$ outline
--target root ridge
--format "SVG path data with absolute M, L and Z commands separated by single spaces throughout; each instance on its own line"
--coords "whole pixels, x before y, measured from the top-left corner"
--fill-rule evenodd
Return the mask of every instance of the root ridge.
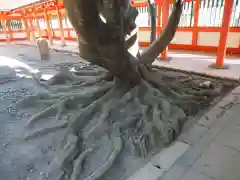
M 113 145 L 114 149 L 113 150 L 106 162 L 99 168 L 94 172 L 86 178 L 83 180 L 94 180 L 98 179 L 104 175 L 113 164 L 116 158 L 121 151 L 123 147 L 123 142 L 120 136 L 114 136 L 111 138 Z
M 49 117 L 55 117 L 54 124 L 44 128 L 40 128 L 36 129 L 24 136 L 24 140 L 31 140 L 58 131 L 64 130 L 65 134 L 63 138 L 63 142 L 64 148 L 60 150 L 49 166 L 48 172 L 60 171 L 64 173 L 61 177 L 68 176 L 64 179 L 79 180 L 97 180 L 102 178 L 114 164 L 117 158 L 125 149 L 125 145 L 133 149 L 134 155 L 143 159 L 147 157 L 153 149 L 169 145 L 176 137 L 180 132 L 181 127 L 189 115 L 195 114 L 204 106 L 221 93 L 218 87 L 213 83 L 214 88 L 204 89 L 192 83 L 194 78 L 181 74 L 170 74 L 159 68 L 142 66 L 139 72 L 142 78 L 140 83 L 134 85 L 127 80 L 123 80 L 118 78 L 113 79 L 111 75 L 107 75 L 102 71 L 96 69 L 91 71 L 85 70 L 73 73 L 65 69 L 48 81 L 44 82 L 40 82 L 37 78 L 34 79 L 39 86 L 47 88 L 45 92 L 28 96 L 23 99 L 18 101 L 15 105 L 20 108 L 29 108 L 37 104 L 46 107 L 31 117 L 28 122 L 28 128 L 32 128 L 40 124 Z M 94 156 L 92 144 L 96 145 L 94 149 L 98 150 L 101 145 L 101 137 L 105 136 L 107 133 L 110 137 L 113 148 L 109 156 L 103 164 L 93 172 L 89 173 L 83 166 L 86 158 L 89 156 Z

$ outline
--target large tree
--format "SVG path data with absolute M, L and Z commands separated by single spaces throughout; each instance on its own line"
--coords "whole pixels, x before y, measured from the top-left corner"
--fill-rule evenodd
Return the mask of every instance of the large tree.
M 177 0 L 171 13 L 168 23 L 159 37 L 155 40 L 155 24 L 154 9 L 150 2 L 150 11 L 152 15 L 152 32 L 151 45 L 135 57 L 127 50 L 136 42 L 136 35 L 128 36 L 136 28 L 135 21 L 137 14 L 136 9 L 130 6 L 129 0 L 64 0 L 64 4 L 71 22 L 78 36 L 80 56 L 91 63 L 90 65 L 79 69 L 73 73 L 66 67 L 61 68 L 59 73 L 47 82 L 41 82 L 37 79 L 38 84 L 46 88 L 48 92 L 30 96 L 18 102 L 17 105 L 46 104 L 47 108 L 33 116 L 29 121 L 29 126 L 35 126 L 39 119 L 55 114 L 57 120 L 55 124 L 29 134 L 24 138 L 28 139 L 60 129 L 65 129 L 64 142 L 64 147 L 52 162 L 50 167 L 59 167 L 66 179 L 79 180 L 84 160 L 107 139 L 110 144 L 111 153 L 105 162 L 85 179 L 94 180 L 101 178 L 110 168 L 120 153 L 131 147 L 133 154 L 145 158 L 153 148 L 167 145 L 175 138 L 187 116 L 193 112 L 206 97 L 213 95 L 213 91 L 190 88 L 182 88 L 183 81 L 173 81 L 175 77 L 160 69 L 152 64 L 159 54 L 163 51 L 173 38 L 179 22 L 182 11 L 182 0 Z M 165 80 L 167 76 L 171 81 Z

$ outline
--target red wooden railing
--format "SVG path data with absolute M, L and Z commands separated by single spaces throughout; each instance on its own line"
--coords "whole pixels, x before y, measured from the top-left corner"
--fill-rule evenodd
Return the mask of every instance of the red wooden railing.
M 4 12 L 0 13 L 1 24 L 6 25 L 6 21 L 13 20 L 22 21 L 23 27 L 21 28 L 15 28 L 8 23 L 6 27 L 4 25 L 0 33 L 0 41 L 32 40 L 33 42 L 38 37 L 45 37 L 49 39 L 50 45 L 54 39 L 60 40 L 63 45 L 65 44 L 65 40 L 77 41 L 77 37 L 75 32 L 71 25 L 66 20 L 66 15 L 64 6 L 60 3 L 50 0 L 49 1 L 37 4 L 33 4 L 15 9 L 10 12 Z M 217 57 L 216 66 L 223 66 L 223 62 L 225 51 L 231 53 L 240 54 L 240 27 L 230 27 L 230 20 L 234 0 L 225 0 L 223 20 L 222 26 L 216 27 L 205 27 L 199 25 L 199 18 L 201 2 L 200 0 L 185 0 L 185 2 L 193 3 L 193 22 L 191 27 L 178 27 L 175 37 L 169 46 L 170 49 L 199 50 L 216 52 Z M 160 35 L 163 28 L 166 24 L 169 16 L 169 10 L 171 10 L 171 4 L 174 0 L 169 1 L 167 0 L 156 0 L 157 18 L 157 36 Z M 139 42 L 140 46 L 149 46 L 150 26 L 141 26 L 139 29 Z M 143 8 L 147 7 L 147 2 L 132 1 L 132 5 L 138 8 Z M 165 50 L 160 57 L 167 58 L 167 50 Z M 42 24 L 38 22 L 45 22 Z

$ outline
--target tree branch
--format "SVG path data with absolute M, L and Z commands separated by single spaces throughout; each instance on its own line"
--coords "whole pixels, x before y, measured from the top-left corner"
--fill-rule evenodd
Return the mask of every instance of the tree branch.
M 167 46 L 171 41 L 173 38 L 177 29 L 180 19 L 182 11 L 182 4 L 181 0 L 178 0 L 174 7 L 172 12 L 169 18 L 167 26 L 166 26 L 161 34 L 161 36 L 156 40 L 140 55 L 139 60 L 140 58 L 139 64 L 151 64 L 157 57 Z
M 156 12 L 153 4 L 154 2 L 155 1 L 151 2 L 153 0 L 148 0 L 149 13 L 151 18 L 151 31 L 150 44 L 152 44 L 156 39 L 156 15 L 155 17 L 156 13 L 154 12 Z
M 86 0 L 64 0 L 64 4 L 67 10 L 69 18 L 73 26 L 76 31 L 78 36 L 80 56 L 91 63 L 102 67 L 109 71 L 113 75 L 118 77 L 122 79 L 127 79 L 134 84 L 140 82 L 140 76 L 137 71 L 137 67 L 133 65 L 131 61 L 133 58 L 129 54 L 128 49 L 136 40 L 136 36 L 131 37 L 130 39 L 126 39 L 126 34 L 130 34 L 135 27 L 134 21 L 138 12 L 133 8 L 129 8 L 129 1 L 127 0 L 124 1 L 120 0 L 108 0 L 101 4 L 102 1 Z M 101 20 L 100 16 L 101 12 L 103 14 L 106 21 Z
M 75 30 L 79 38 L 78 41 L 84 44 L 97 44 L 98 34 L 95 34 L 95 29 L 99 27 L 101 22 L 99 16 L 98 7 L 96 2 L 87 0 L 63 0 L 65 8 L 66 8 L 69 19 Z

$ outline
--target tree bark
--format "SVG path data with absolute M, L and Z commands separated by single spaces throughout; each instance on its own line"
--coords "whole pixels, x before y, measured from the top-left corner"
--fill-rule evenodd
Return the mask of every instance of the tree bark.
M 154 4 L 155 3 L 151 2 L 153 0 L 148 0 L 148 4 L 149 4 L 148 8 L 149 10 L 149 14 L 151 18 L 151 29 L 150 44 L 151 44 L 155 41 L 156 37 L 156 10 L 154 6 Z
M 171 41 L 176 31 L 180 18 L 182 10 L 182 5 L 181 0 L 177 1 L 171 14 L 168 24 L 165 28 L 160 38 L 154 41 L 149 48 L 138 57 L 132 57 L 128 51 L 129 46 L 134 40 L 134 38 L 126 42 L 125 39 L 126 35 L 130 33 L 136 26 L 134 22 L 137 15 L 136 10 L 127 3 L 127 1 L 115 0 L 104 0 L 103 3 L 89 0 L 64 0 L 64 4 L 68 13 L 69 18 L 78 35 L 79 43 L 79 49 L 81 57 L 96 65 L 100 66 L 108 70 L 111 74 L 120 78 L 129 79 L 134 85 L 141 81 L 142 76 L 138 70 L 142 68 L 142 64 L 151 64 L 155 59 Z M 152 3 L 150 4 L 152 17 L 152 25 L 153 34 L 155 30 L 155 20 Z M 100 14 L 104 16 L 105 22 L 101 21 Z

